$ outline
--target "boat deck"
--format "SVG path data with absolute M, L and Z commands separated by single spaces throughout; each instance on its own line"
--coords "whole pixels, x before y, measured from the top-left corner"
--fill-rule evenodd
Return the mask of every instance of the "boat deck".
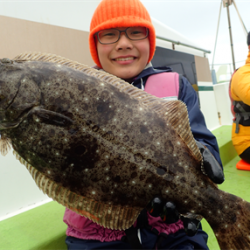
M 0 245 L 0 249 L 9 250 L 37 250 L 50 249 L 57 250 L 66 250 L 65 237 L 66 226 L 62 220 L 65 208 L 56 202 L 52 201 L 44 205 L 35 208 L 0 222 L 0 232 L 1 238 Z M 250 175 L 250 171 L 236 170 L 236 164 L 240 159 L 237 155 L 231 143 L 231 126 L 223 126 L 213 132 L 216 136 L 219 144 L 221 157 L 223 162 L 226 181 L 218 187 L 223 190 L 241 197 L 249 202 L 250 202 L 249 190 L 248 190 Z M 219 249 L 216 239 L 212 230 L 206 221 L 203 218 L 202 223 L 203 229 L 209 234 L 208 244 L 209 248 L 213 250 Z

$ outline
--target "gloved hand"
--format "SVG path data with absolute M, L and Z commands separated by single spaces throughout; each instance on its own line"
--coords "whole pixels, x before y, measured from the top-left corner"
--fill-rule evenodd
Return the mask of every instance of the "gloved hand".
M 157 196 L 150 202 L 147 208 L 151 216 L 156 217 L 160 216 L 162 219 L 166 224 L 170 224 L 175 223 L 180 219 L 183 221 L 184 229 L 187 235 L 189 236 L 193 236 L 197 233 L 200 223 L 199 216 L 193 214 L 189 214 L 186 216 L 180 216 L 179 212 L 178 212 L 174 203 L 170 202 L 165 202 L 162 198 Z
M 203 164 L 202 169 L 203 173 L 207 175 L 214 183 L 219 184 L 223 183 L 224 179 L 224 175 L 223 171 L 221 167 L 208 148 L 198 141 L 196 141 L 196 143 L 202 155 L 203 159 Z

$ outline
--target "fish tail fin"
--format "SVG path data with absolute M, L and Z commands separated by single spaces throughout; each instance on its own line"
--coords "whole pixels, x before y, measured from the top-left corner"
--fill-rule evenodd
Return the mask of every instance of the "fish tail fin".
M 7 154 L 11 148 L 11 140 L 9 138 L 3 137 L 0 135 L 0 151 L 1 155 L 6 156 L 4 155 L 8 155 Z
M 250 203 L 242 199 L 237 201 L 236 212 L 234 207 L 234 213 L 231 213 L 230 223 L 222 221 L 219 226 L 213 229 L 219 245 L 221 249 L 246 249 L 250 250 Z M 230 205 L 227 206 L 230 207 Z

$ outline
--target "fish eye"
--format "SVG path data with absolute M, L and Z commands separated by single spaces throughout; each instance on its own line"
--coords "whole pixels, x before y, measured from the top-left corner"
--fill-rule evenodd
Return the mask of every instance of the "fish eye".
M 2 63 L 11 64 L 14 62 L 8 58 L 5 58 L 1 59 L 1 61 Z

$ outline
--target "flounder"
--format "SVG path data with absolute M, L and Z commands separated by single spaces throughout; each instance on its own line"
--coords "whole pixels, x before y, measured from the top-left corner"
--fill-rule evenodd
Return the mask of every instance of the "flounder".
M 174 202 L 179 212 L 183 214 L 190 213 L 198 214 L 204 217 L 212 228 L 222 249 L 250 249 L 250 204 L 237 196 L 221 191 L 208 177 L 201 172 L 202 158 L 191 132 L 186 105 L 180 101 L 164 101 L 130 85 L 117 77 L 55 55 L 36 53 L 27 53 L 17 56 L 14 60 L 4 59 L 0 60 L 0 126 L 1 140 L 0 145 L 2 154 L 6 154 L 11 144 L 19 160 L 25 165 L 40 189 L 54 200 L 76 212 L 107 228 L 124 230 L 132 225 L 141 211 L 154 196 L 159 195 L 165 199 Z

